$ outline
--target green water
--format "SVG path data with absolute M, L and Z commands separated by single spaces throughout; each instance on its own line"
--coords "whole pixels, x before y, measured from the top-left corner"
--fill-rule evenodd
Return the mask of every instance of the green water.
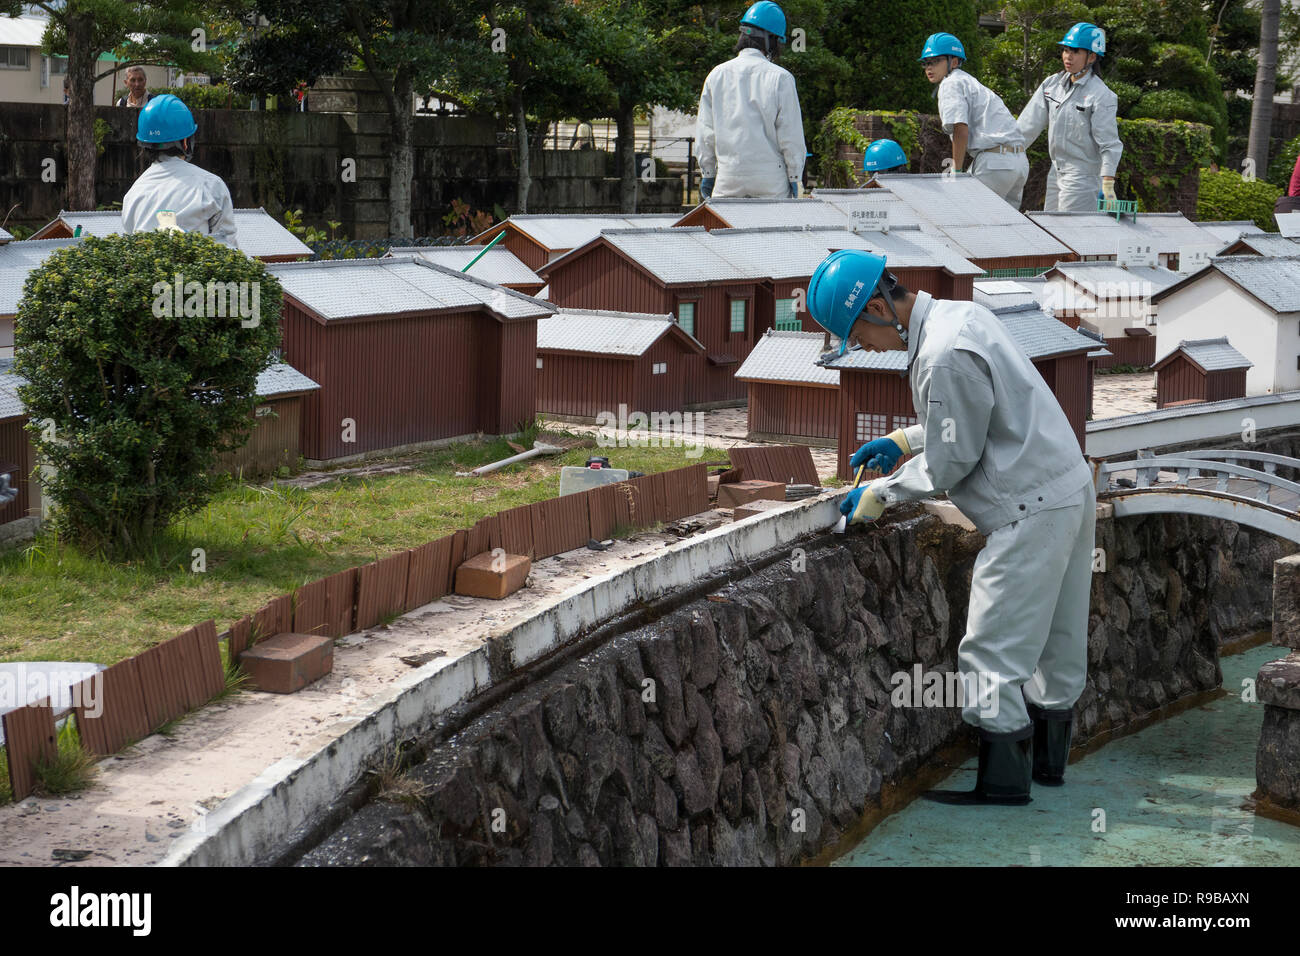
M 1221 660 L 1225 687 L 1231 694 L 1112 742 L 1067 767 L 1065 787 L 1033 787 L 1031 804 L 1021 807 L 952 807 L 918 799 L 880 823 L 863 841 L 833 864 L 845 866 L 1024 865 L 1182 865 L 1187 866 L 1300 865 L 1300 828 L 1255 815 L 1244 804 L 1255 788 L 1255 757 L 1264 705 L 1241 701 L 1242 679 L 1255 678 L 1261 665 L 1286 655 L 1285 649 L 1265 645 Z M 948 789 L 972 789 L 977 772 L 974 756 L 938 786 Z

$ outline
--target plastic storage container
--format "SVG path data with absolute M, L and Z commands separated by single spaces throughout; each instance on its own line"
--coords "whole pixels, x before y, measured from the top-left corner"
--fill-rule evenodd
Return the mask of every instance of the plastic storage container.
M 607 484 L 625 480 L 629 477 L 628 469 L 606 468 L 591 468 L 583 466 L 566 466 L 561 468 L 560 496 L 581 492 Z

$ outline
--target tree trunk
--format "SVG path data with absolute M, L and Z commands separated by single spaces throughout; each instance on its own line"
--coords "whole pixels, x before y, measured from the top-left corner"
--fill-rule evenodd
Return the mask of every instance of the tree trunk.
M 66 14 L 69 55 L 68 64 L 69 102 L 67 108 L 67 185 L 64 201 L 68 210 L 94 210 L 96 206 L 95 186 L 97 157 L 94 133 L 94 76 L 96 53 L 92 48 L 93 16 L 89 13 L 72 9 Z
M 412 194 L 414 167 L 413 146 L 413 130 L 414 118 L 411 107 L 413 90 L 412 78 L 409 70 L 401 68 L 393 78 L 393 97 L 390 103 L 393 126 L 393 141 L 390 159 L 389 218 L 389 235 L 393 238 L 406 238 L 415 236 L 412 221 Z
M 514 96 L 514 117 L 516 132 L 518 161 L 516 205 L 518 214 L 526 214 L 528 210 L 527 202 L 531 184 L 528 125 L 522 92 L 517 92 Z
M 1280 7 L 1280 0 L 1263 0 L 1261 7 L 1261 26 L 1259 56 L 1252 107 L 1247 159 L 1253 161 L 1255 175 L 1262 178 L 1267 172 L 1269 146 L 1276 80 Z
M 634 106 L 620 102 L 616 118 L 617 128 L 617 154 L 620 184 L 619 195 L 621 212 L 627 214 L 635 214 L 637 205 L 637 173 L 635 157 L 635 131 Z

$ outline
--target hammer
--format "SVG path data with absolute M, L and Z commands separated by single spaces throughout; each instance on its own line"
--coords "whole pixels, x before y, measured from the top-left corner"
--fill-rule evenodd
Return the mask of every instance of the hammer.
M 846 533 L 848 516 L 842 514 L 833 529 L 831 533 L 842 534 Z M 858 467 L 853 487 L 854 490 L 859 486 L 863 472 L 866 466 L 865 463 Z

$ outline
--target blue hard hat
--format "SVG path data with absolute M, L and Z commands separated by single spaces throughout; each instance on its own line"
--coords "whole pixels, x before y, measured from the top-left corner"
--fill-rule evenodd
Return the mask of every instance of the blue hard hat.
M 830 254 L 816 269 L 809 282 L 807 300 L 809 313 L 820 326 L 841 340 L 839 355 L 844 354 L 848 346 L 848 336 L 854 324 L 862 314 L 866 304 L 877 293 L 881 279 L 886 273 L 886 257 L 860 250 L 839 250 Z M 867 319 L 875 324 L 894 324 L 868 315 Z
M 787 21 L 784 13 L 778 5 L 770 0 L 760 0 L 750 6 L 740 20 L 742 27 L 747 26 L 756 27 L 776 36 L 780 41 L 785 42 Z
M 1085 50 L 1096 53 L 1100 56 L 1104 55 L 1106 50 L 1106 38 L 1104 30 L 1093 24 L 1085 22 L 1080 22 L 1073 25 L 1058 44 L 1066 47 Z
M 872 142 L 864 153 L 863 168 L 864 172 L 876 172 L 908 165 L 908 158 L 900 145 L 895 141 L 888 139 L 882 139 Z
M 137 127 L 137 141 L 148 144 L 163 144 L 181 141 L 193 135 L 197 129 L 197 125 L 188 107 L 176 95 L 166 94 L 150 99 L 140 112 Z
M 919 60 L 924 60 L 932 57 L 950 55 L 959 57 L 963 60 L 967 59 L 963 44 L 957 37 L 949 33 L 936 33 L 928 36 Z

